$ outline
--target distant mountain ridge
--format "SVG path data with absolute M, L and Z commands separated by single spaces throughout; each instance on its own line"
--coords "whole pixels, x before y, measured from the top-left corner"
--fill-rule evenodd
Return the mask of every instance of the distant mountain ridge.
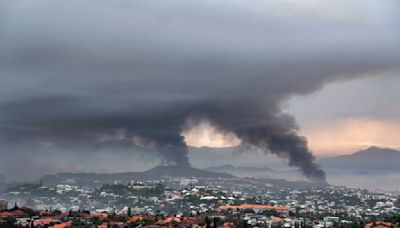
M 226 170 L 234 170 L 251 171 L 276 171 L 268 167 L 258 167 L 240 166 L 227 165 L 229 164 L 226 165 L 219 166 L 215 166 L 207 168 L 207 170 L 217 172 L 226 172 Z
M 367 149 L 355 152 L 355 153 L 347 155 L 343 155 L 331 158 L 325 158 L 320 160 L 320 163 L 323 168 L 330 169 L 337 169 L 360 170 L 400 170 L 400 151 L 392 149 L 385 148 L 381 148 L 373 146 Z
M 299 180 L 302 178 L 298 171 L 294 169 L 282 170 L 277 170 L 270 168 L 266 166 L 261 167 L 245 166 L 236 166 L 227 164 L 227 165 L 209 167 L 207 170 L 215 172 L 222 172 L 231 174 L 235 176 L 240 177 L 246 178 L 247 177 L 252 178 L 256 177 L 257 178 L 264 178 L 281 179 L 285 179 L 289 181 L 294 181 Z
M 142 172 L 136 172 L 114 173 L 61 173 L 53 175 L 48 175 L 44 176 L 41 180 L 47 185 L 53 185 L 63 183 L 86 185 L 90 186 L 95 185 L 107 184 L 112 183 L 116 181 L 128 182 L 133 180 L 135 181 L 139 181 L 158 180 L 164 177 L 170 177 L 174 178 L 178 177 L 197 178 L 236 178 L 232 174 L 213 172 L 190 167 L 180 166 L 158 166 L 152 169 Z
M 158 177 L 161 173 L 163 176 L 178 177 L 188 177 L 209 178 L 233 178 L 234 176 L 230 174 L 223 172 L 214 172 L 195 168 L 191 167 L 179 166 L 158 166 L 154 168 L 147 171 L 143 172 L 144 173 L 151 176 L 156 176 Z

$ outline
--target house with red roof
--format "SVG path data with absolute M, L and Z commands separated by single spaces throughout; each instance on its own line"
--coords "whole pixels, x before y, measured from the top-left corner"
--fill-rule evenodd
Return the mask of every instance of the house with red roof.
M 232 222 L 224 222 L 223 224 L 223 228 L 236 228 L 236 225 Z
M 34 221 L 34 226 L 42 226 L 49 225 L 51 223 L 56 223 L 60 222 L 59 220 L 49 217 L 48 218 L 44 218 L 39 220 Z
M 144 216 L 142 215 L 135 215 L 131 217 L 130 217 L 128 221 L 129 222 L 133 222 L 140 221 L 144 219 Z
M 111 226 L 111 227 L 115 227 L 116 226 L 120 228 L 124 228 L 126 224 L 123 222 L 104 222 L 97 227 L 99 228 L 107 228 Z
M 5 211 L 7 212 L 0 212 L 0 218 L 12 217 L 16 217 L 15 216 L 13 213 L 9 212 Z
M 364 226 L 364 228 L 389 228 L 393 226 L 394 226 L 394 224 L 389 222 L 377 221 L 375 222 L 369 223 Z
M 163 220 L 158 221 L 156 224 L 162 225 L 165 224 L 175 223 L 179 223 L 181 222 L 181 218 L 173 216 L 169 217 L 168 217 Z
M 68 222 L 64 222 L 60 224 L 55 224 L 57 225 L 52 226 L 52 228 L 67 228 L 72 227 L 72 221 L 66 221 Z

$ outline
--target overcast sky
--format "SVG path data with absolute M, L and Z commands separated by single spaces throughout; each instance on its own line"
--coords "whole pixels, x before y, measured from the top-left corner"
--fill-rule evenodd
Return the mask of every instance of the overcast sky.
M 137 162 L 141 168 L 158 164 L 179 165 L 191 165 L 188 146 L 200 146 L 219 147 L 241 145 L 243 150 L 251 149 L 278 156 L 311 180 L 324 180 L 324 173 L 315 162 L 314 154 L 333 154 L 346 153 L 371 145 L 399 147 L 399 110 L 398 102 L 400 47 L 400 4 L 397 0 L 369 1 L 294 1 L 190 0 L 102 1 L 6 0 L 0 2 L 0 156 L 0 172 L 19 178 L 31 178 L 50 172 L 82 170 L 111 171 L 133 169 L 127 161 L 127 157 Z M 91 162 L 78 160 L 84 158 Z
M 400 107 L 398 103 L 400 96 L 399 90 L 400 86 L 400 75 L 394 74 L 378 78 L 360 79 L 342 83 L 334 83 L 311 95 L 293 98 L 288 104 L 287 111 L 295 115 L 301 127 L 301 132 L 307 136 L 314 152 L 323 155 L 329 155 L 350 153 L 371 146 L 386 147 L 400 149 Z

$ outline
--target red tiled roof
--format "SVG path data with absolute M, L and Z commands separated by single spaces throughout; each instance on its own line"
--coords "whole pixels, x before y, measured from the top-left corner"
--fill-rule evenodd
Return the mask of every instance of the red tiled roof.
M 95 214 L 99 217 L 104 218 L 108 218 L 108 214 L 106 213 L 98 213 L 100 214 Z
M 225 222 L 224 221 L 223 228 L 227 228 L 236 227 L 234 223 L 232 222 Z
M 107 228 L 108 227 L 108 223 L 106 222 L 104 222 L 97 227 L 99 228 Z
M 14 217 L 15 215 L 13 213 L 9 212 L 1 212 L 0 215 L 0 217 Z
M 364 226 L 366 228 L 372 227 L 375 226 L 375 228 L 386 228 L 391 226 L 393 224 L 389 222 L 378 221 L 374 223 L 369 223 Z
M 183 223 L 189 225 L 193 225 L 198 224 L 202 222 L 200 219 L 192 217 L 187 217 L 183 218 L 182 224 Z
M 70 223 L 68 222 L 63 223 L 54 225 L 53 228 L 65 228 L 73 226 L 72 225 L 72 220 Z
M 47 225 L 53 222 L 58 222 L 60 221 L 53 218 L 48 217 L 50 218 L 45 218 L 35 221 L 34 224 L 35 226 L 46 225 Z
M 147 228 L 158 228 L 161 226 L 155 225 L 148 225 L 143 227 Z
M 16 216 L 22 216 L 26 213 L 20 210 L 14 210 L 16 211 L 12 211 L 10 212 Z
M 182 220 L 178 217 L 169 217 L 165 219 L 157 222 L 157 224 L 165 224 L 169 223 L 176 222 L 180 223 L 181 221 Z
M 140 215 L 135 215 L 131 217 L 130 216 L 129 222 L 134 222 L 139 221 L 144 219 L 144 216 Z
M 122 222 L 104 222 L 97 227 L 99 228 L 106 228 L 109 226 L 107 225 L 113 226 L 117 226 L 122 228 L 125 227 L 126 224 Z

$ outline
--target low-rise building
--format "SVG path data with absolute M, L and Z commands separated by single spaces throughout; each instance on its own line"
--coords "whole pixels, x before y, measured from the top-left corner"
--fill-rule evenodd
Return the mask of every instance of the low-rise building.
M 6 200 L 0 200 L 0 211 L 7 210 L 8 208 L 8 201 Z

